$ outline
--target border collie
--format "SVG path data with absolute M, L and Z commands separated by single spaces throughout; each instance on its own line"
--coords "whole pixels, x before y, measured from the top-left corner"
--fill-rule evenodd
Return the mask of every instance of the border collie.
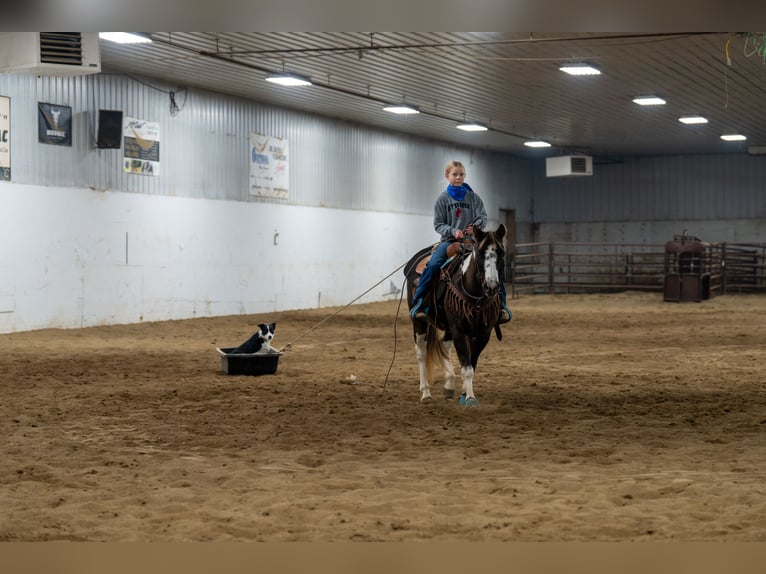
M 258 324 L 259 329 L 246 341 L 230 352 L 230 354 L 249 354 L 272 353 L 277 352 L 270 344 L 274 336 L 276 327 L 276 323 Z

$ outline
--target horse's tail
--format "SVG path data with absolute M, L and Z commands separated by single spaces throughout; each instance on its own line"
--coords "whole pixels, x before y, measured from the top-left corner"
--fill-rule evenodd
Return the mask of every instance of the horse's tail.
M 427 379 L 431 382 L 435 380 L 433 375 L 435 369 L 439 372 L 443 371 L 444 362 L 449 359 L 449 356 L 444 348 L 438 329 L 432 325 L 429 325 L 426 334 L 426 369 Z

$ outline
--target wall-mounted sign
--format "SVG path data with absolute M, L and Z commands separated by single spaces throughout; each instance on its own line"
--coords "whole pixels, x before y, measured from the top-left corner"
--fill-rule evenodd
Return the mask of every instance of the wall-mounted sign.
M 159 123 L 147 121 L 129 117 L 125 117 L 123 121 L 123 145 L 124 157 L 123 164 L 125 172 L 153 176 L 159 175 L 159 160 L 160 140 Z
M 11 177 L 10 138 L 10 97 L 4 96 L 0 96 L 0 180 L 10 181 Z
M 289 179 L 288 164 L 288 140 L 254 133 L 250 134 L 250 195 L 283 199 L 288 198 L 288 183 Z
M 64 106 L 40 102 L 38 105 L 38 141 L 41 143 L 57 145 L 72 146 L 72 110 L 70 106 Z

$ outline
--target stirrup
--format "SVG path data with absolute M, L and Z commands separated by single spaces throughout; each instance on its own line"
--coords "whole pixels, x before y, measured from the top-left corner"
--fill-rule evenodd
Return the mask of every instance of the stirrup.
M 421 315 L 425 315 L 421 309 L 423 303 L 423 299 L 419 298 L 415 304 L 414 304 L 409 313 L 411 318 L 422 318 Z
M 421 319 L 425 320 L 428 319 L 428 315 L 429 307 L 422 308 L 424 303 L 423 299 L 421 297 L 410 311 L 410 317 L 414 319 Z
M 507 308 L 503 306 L 501 309 L 501 312 L 497 322 L 498 325 L 503 324 L 509 322 L 512 318 L 512 313 Z

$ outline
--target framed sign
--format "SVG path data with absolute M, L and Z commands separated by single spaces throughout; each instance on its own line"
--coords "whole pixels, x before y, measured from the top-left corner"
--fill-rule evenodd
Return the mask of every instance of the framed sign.
M 38 141 L 41 143 L 57 145 L 72 146 L 72 111 L 71 107 L 39 102 L 38 105 Z
M 128 117 L 124 117 L 123 122 L 123 162 L 124 172 L 158 177 L 160 164 L 160 128 L 159 123 Z
M 4 96 L 0 96 L 0 180 L 10 181 L 11 177 L 10 138 L 10 97 Z
M 250 133 L 250 194 L 263 197 L 286 199 L 288 195 L 289 172 L 288 167 L 288 140 L 256 133 Z

